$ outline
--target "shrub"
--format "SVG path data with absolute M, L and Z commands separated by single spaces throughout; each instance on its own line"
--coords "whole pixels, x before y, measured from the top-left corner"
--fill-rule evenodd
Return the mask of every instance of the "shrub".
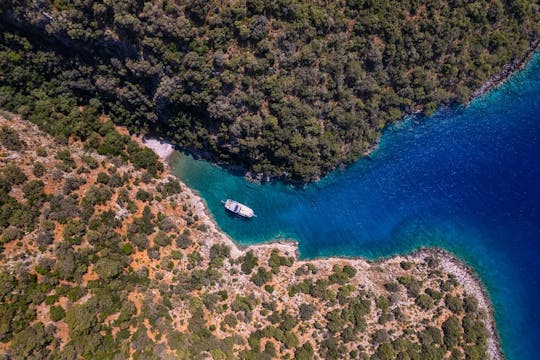
M 250 250 L 242 257 L 241 258 L 242 263 L 241 265 L 241 269 L 244 274 L 249 275 L 252 271 L 254 267 L 258 265 L 258 259 L 254 254 L 252 250 Z
M 425 293 L 429 295 L 431 298 L 437 302 L 438 302 L 438 300 L 442 299 L 442 293 L 431 288 L 427 288 L 425 291 Z
M 43 176 L 45 174 L 46 170 L 45 166 L 42 163 L 36 162 L 33 167 L 33 175 L 39 178 Z
M 64 164 L 69 167 L 74 168 L 76 167 L 76 164 L 74 160 L 71 156 L 71 154 L 69 150 L 62 150 L 58 151 L 55 157 L 57 159 L 63 161 Z
M 10 355 L 17 359 L 30 358 L 36 359 L 39 358 L 48 358 L 50 353 L 49 345 L 53 340 L 54 338 L 51 333 L 47 331 L 41 322 L 38 322 L 33 325 L 25 328 L 20 332 L 16 334 L 10 347 Z
M 387 291 L 391 292 L 395 292 L 399 291 L 399 284 L 394 282 L 390 282 L 392 283 L 385 283 L 384 286 Z
M 103 140 L 97 148 L 97 152 L 101 155 L 113 156 L 117 156 L 121 155 L 125 147 L 124 138 L 114 130 L 110 130 L 105 136 Z
M 97 262 L 95 268 L 96 273 L 103 279 L 107 280 L 116 277 L 121 271 L 123 266 L 118 261 L 108 258 L 100 258 Z
M 160 231 L 155 235 L 154 239 L 154 243 L 159 246 L 167 246 L 171 244 L 171 240 L 164 231 Z
M 189 230 L 186 229 L 182 234 L 177 237 L 176 241 L 175 241 L 177 246 L 182 249 L 186 249 L 190 247 L 191 246 L 193 242 L 191 239 Z
M 297 360 L 310 360 L 314 358 L 314 352 L 313 347 L 309 341 L 305 342 L 301 347 L 299 347 L 295 350 L 294 357 Z
M 99 166 L 99 164 L 97 160 L 93 157 L 89 155 L 83 155 L 82 158 L 83 161 L 88 165 L 90 169 L 97 169 Z
M 162 191 L 162 196 L 165 197 L 180 193 L 182 189 L 179 181 L 173 178 L 169 178 L 167 183 L 164 184 Z
M 104 184 L 108 184 L 110 178 L 109 175 L 103 172 L 99 172 L 97 175 L 96 182 L 99 183 Z
M 346 265 L 342 267 L 338 266 L 340 265 L 335 265 L 333 268 L 333 274 L 329 276 L 329 281 L 332 283 L 337 283 L 342 285 L 346 283 L 350 278 L 354 277 L 356 273 L 356 269 L 349 265 Z
M 46 218 L 50 220 L 55 220 L 61 223 L 66 223 L 68 219 L 78 216 L 80 210 L 78 205 L 77 200 L 71 197 L 66 197 L 59 195 L 52 197 L 49 203 L 49 208 L 46 212 Z
M 4 125 L 0 129 L 0 144 L 4 146 L 7 149 L 13 151 L 18 151 L 22 149 L 25 145 L 24 141 L 22 140 L 17 132 L 9 127 Z
M 25 183 L 22 189 L 25 196 L 29 203 L 33 205 L 39 205 L 46 199 L 46 195 L 44 192 L 44 183 L 40 180 L 32 180 L 26 183 Z
M 434 304 L 432 298 L 429 296 L 425 294 L 421 294 L 417 296 L 415 302 L 417 306 L 424 310 L 428 310 L 432 308 L 433 308 Z
M 272 251 L 268 261 L 268 264 L 272 270 L 273 273 L 276 274 L 279 272 L 279 267 L 282 266 L 288 266 L 288 267 L 292 266 L 293 262 L 294 262 L 293 258 L 291 258 L 279 255 L 279 254 L 278 250 L 274 249 Z
M 405 276 L 403 277 L 398 277 L 398 282 L 407 288 L 407 292 L 409 296 L 414 297 L 416 297 L 419 293 L 420 292 L 422 283 L 418 280 L 410 276 Z
M 443 332 L 444 336 L 443 337 L 445 345 L 450 348 L 459 344 L 461 336 L 461 328 L 459 322 L 455 316 L 450 316 L 442 325 Z
M 474 313 L 478 310 L 478 300 L 474 297 L 470 296 L 466 296 L 468 297 L 465 297 L 463 302 L 464 306 L 464 310 L 469 314 Z
M 464 341 L 469 344 L 473 344 L 478 345 L 485 346 L 488 337 L 488 333 L 484 325 L 481 321 L 475 319 L 469 315 L 468 315 L 463 318 L 462 323 L 463 328 L 464 332 Z
M 12 241 L 18 239 L 22 239 L 22 238 L 24 234 L 21 230 L 15 227 L 11 226 L 7 228 L 2 232 L 2 237 L 1 242 L 7 242 Z
M 27 177 L 21 169 L 14 164 L 9 164 L 4 168 L 3 173 L 4 177 L 9 184 L 14 185 L 20 185 L 27 181 Z
M 48 154 L 46 149 L 43 147 L 38 147 L 37 149 L 36 147 L 36 152 L 37 156 L 42 157 L 47 157 Z
M 463 310 L 463 304 L 460 298 L 457 297 L 449 294 L 448 293 L 445 297 L 445 303 L 448 309 L 450 309 L 453 313 L 458 314 L 460 314 Z
M 43 231 L 39 233 L 36 239 L 36 244 L 37 242 L 38 246 L 47 246 L 53 243 L 53 234 L 49 231 Z
M 299 316 L 302 321 L 307 321 L 311 319 L 315 311 L 315 307 L 313 305 L 306 303 L 304 303 L 299 306 Z
M 260 286 L 261 286 L 268 282 L 272 280 L 272 272 L 267 271 L 264 267 L 259 267 L 257 271 L 253 276 L 252 274 L 251 280 L 255 285 Z
M 60 306 L 51 306 L 49 311 L 51 320 L 56 322 L 64 318 L 66 313 L 65 313 L 64 309 Z
M 390 306 L 390 302 L 387 297 L 383 296 L 379 296 L 376 300 L 376 304 L 378 308 L 384 310 L 389 308 Z
M 66 179 L 64 183 L 63 189 L 63 193 L 64 195 L 68 195 L 72 193 L 74 191 L 79 189 L 80 187 L 86 183 L 85 179 L 81 177 L 75 177 L 71 176 Z
M 151 201 L 153 198 L 152 194 L 148 192 L 141 189 L 139 189 L 136 194 L 136 199 L 146 202 Z
M 210 248 L 210 252 L 209 254 L 210 258 L 211 266 L 216 267 L 221 267 L 223 264 L 224 259 L 229 257 L 230 255 L 230 247 L 224 244 L 215 244 Z
M 413 264 L 412 262 L 408 261 L 401 261 L 400 263 L 400 267 L 404 270 L 410 270 L 412 268 Z
M 343 358 L 346 350 L 338 341 L 335 337 L 330 337 L 325 339 L 321 342 L 320 349 L 321 353 L 328 359 L 334 359 Z

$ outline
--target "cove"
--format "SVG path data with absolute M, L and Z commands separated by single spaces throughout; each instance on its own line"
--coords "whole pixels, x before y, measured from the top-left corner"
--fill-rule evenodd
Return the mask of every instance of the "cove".
M 244 245 L 280 238 L 298 239 L 301 258 L 310 258 L 336 255 L 347 256 L 360 256 L 373 259 L 409 252 L 420 247 L 436 246 L 449 250 L 475 269 L 488 289 L 493 304 L 504 353 L 508 359 L 535 359 L 540 341 L 540 309 L 537 304 L 540 299 L 540 56 L 538 52 L 525 69 L 515 75 L 501 87 L 476 100 L 467 108 L 442 109 L 430 118 L 410 117 L 385 131 L 378 148 L 374 153 L 343 170 L 337 170 L 319 182 L 300 189 L 277 183 L 253 184 L 220 168 L 180 153 L 173 154 L 169 160 L 173 171 L 189 186 L 198 191 L 218 225 L 237 242 Z M 227 198 L 235 199 L 253 208 L 258 217 L 247 221 L 232 216 L 225 211 L 220 201 Z

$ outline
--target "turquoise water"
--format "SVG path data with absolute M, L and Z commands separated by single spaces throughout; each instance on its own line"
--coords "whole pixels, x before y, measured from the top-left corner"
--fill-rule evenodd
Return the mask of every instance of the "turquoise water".
M 411 251 L 422 246 L 438 246 L 453 252 L 476 270 L 486 285 L 494 305 L 505 354 L 510 359 L 535 359 L 540 341 L 538 300 L 540 296 L 540 148 L 540 54 L 537 54 L 525 70 L 517 74 L 503 86 L 471 104 L 468 108 L 443 109 L 429 119 L 411 117 L 386 131 L 378 148 L 370 157 L 361 160 L 344 170 L 336 171 L 317 183 L 298 190 L 282 184 L 252 184 L 217 167 L 182 154 L 176 154 L 170 159 L 175 171 L 187 185 L 199 191 L 219 226 L 240 244 L 258 243 L 279 237 L 291 237 L 299 241 L 301 256 L 305 258 L 333 255 L 361 256 L 373 259 Z M 246 221 L 225 213 L 220 200 L 232 198 L 251 206 L 259 217 Z

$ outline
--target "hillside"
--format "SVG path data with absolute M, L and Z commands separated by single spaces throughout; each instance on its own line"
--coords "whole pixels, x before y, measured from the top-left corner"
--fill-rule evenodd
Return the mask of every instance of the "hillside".
M 383 128 L 410 113 L 422 111 L 429 116 L 438 106 L 469 102 L 472 94 L 507 65 L 519 63 L 540 39 L 540 15 L 538 2 L 533 0 L 415 1 L 366 0 L 310 1 L 287 0 L 225 1 L 210 0 L 150 1 L 72 1 L 62 0 L 33 2 L 4 0 L 0 9 L 0 106 L 28 117 L 36 102 L 59 108 L 64 103 L 94 106 L 133 132 L 148 132 L 168 137 L 185 148 L 222 164 L 239 165 L 255 178 L 277 177 L 288 181 L 303 182 L 315 180 L 340 164 L 352 162 L 374 147 Z
M 140 146 L 140 140 L 127 135 L 125 129 L 113 127 L 108 120 L 76 108 L 71 110 L 72 118 L 85 118 L 83 123 L 70 123 L 78 129 L 84 124 L 86 130 L 65 138 L 48 136 L 31 123 L 4 111 L 0 117 L 0 229 L 2 249 L 0 259 L 0 353 L 8 358 L 97 359 L 226 359 L 316 358 L 405 359 L 501 359 L 501 355 L 488 299 L 471 271 L 445 252 L 427 250 L 376 262 L 354 259 L 298 260 L 295 243 L 279 243 L 240 248 L 219 231 L 207 215 L 202 200 L 172 176 L 152 152 Z

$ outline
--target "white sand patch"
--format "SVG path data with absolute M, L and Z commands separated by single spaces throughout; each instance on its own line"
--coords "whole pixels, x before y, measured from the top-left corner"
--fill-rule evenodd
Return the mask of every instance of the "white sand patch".
M 155 152 L 161 159 L 165 159 L 169 157 L 174 151 L 174 148 L 172 144 L 166 142 L 151 138 L 147 138 L 143 139 L 143 144 Z

